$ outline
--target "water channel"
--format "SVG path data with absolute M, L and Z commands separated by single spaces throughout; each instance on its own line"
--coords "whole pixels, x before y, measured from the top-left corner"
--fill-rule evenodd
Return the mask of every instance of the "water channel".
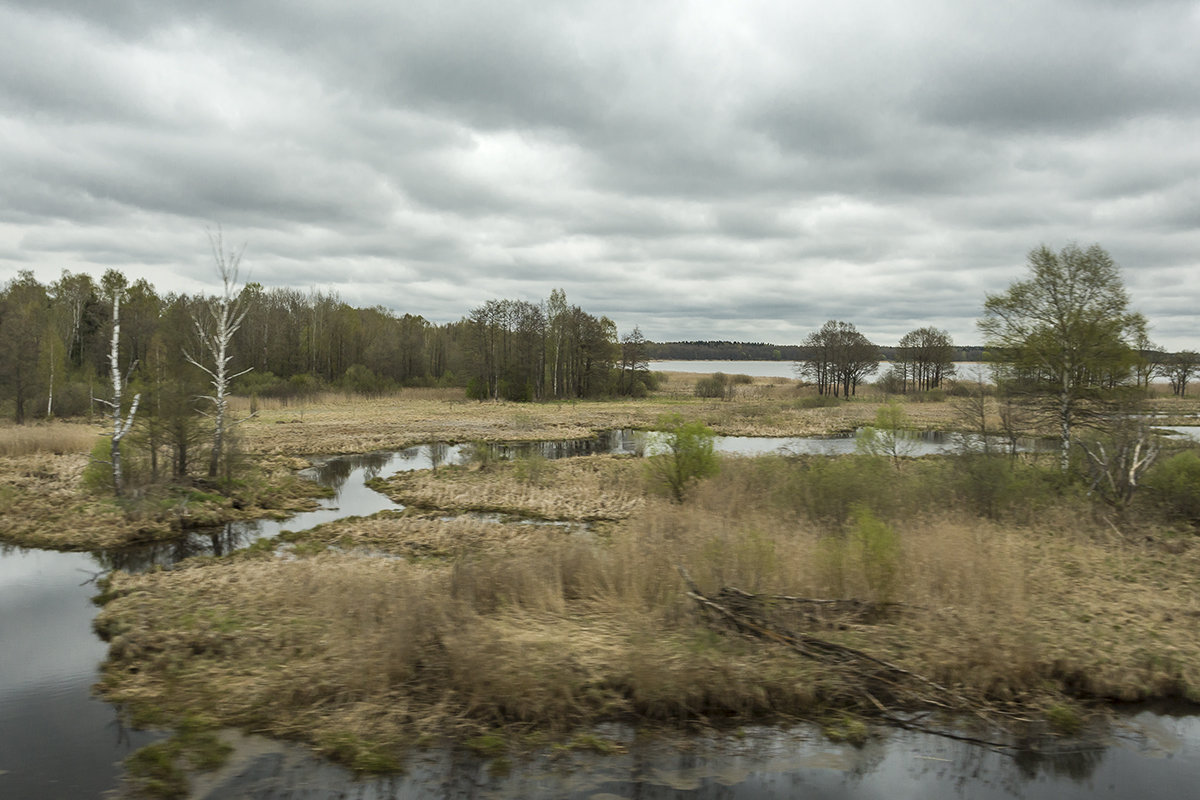
M 251 740 L 229 768 L 207 779 L 206 797 L 497 797 L 647 798 L 888 797 L 1124 797 L 1136 792 L 1183 798 L 1200 786 L 1200 718 L 1146 712 L 1136 715 L 1107 748 L 1025 761 L 926 736 L 894 733 L 861 749 L 832 745 L 810 731 L 765 729 L 753 735 L 690 741 L 686 749 L 634 742 L 624 756 L 572 756 L 573 765 L 545 759 L 516 764 L 506 777 L 493 776 L 482 761 L 459 753 L 423 754 L 403 776 L 359 782 L 340 768 L 307 756 L 302 747 Z M 225 553 L 286 529 L 301 530 L 345 516 L 364 515 L 401 507 L 363 484 L 371 478 L 473 458 L 470 445 L 433 444 L 393 452 L 320 459 L 308 474 L 336 492 L 317 509 L 282 522 L 259 521 L 188 533 L 173 541 L 118 551 L 71 553 L 0 547 L 0 798 L 94 798 L 116 789 L 123 757 L 162 735 L 125 728 L 114 708 L 90 695 L 107 647 L 92 633 L 94 579 L 108 569 L 142 570 L 203 553 Z M 645 453 L 659 446 L 654 433 L 612 431 L 590 440 L 491 446 L 491 457 L 510 458 L 535 452 L 549 459 L 594 453 Z M 853 436 L 768 439 L 720 437 L 716 449 L 735 454 L 854 452 Z M 913 456 L 961 449 L 960 439 L 929 436 L 913 438 Z

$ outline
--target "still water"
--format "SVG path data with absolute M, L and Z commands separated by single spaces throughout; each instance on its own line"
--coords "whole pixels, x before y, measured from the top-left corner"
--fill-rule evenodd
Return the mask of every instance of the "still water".
M 797 378 L 795 361 L 720 360 L 662 360 L 649 362 L 649 368 L 653 371 L 680 372 L 707 374 L 722 372 L 728 375 L 744 374 L 754 377 Z M 958 376 L 974 381 L 977 371 L 986 381 L 989 374 L 987 365 L 977 362 L 954 362 Z M 891 362 L 881 361 L 876 377 L 883 374 L 891 366 Z
M 755 747 L 747 750 L 742 738 L 691 741 L 686 753 L 631 742 L 628 754 L 609 757 L 572 756 L 574 767 L 549 758 L 515 765 L 507 777 L 493 777 L 485 763 L 462 753 L 435 753 L 412 765 L 406 776 L 358 783 L 337 767 L 305 757 L 303 749 L 270 742 L 257 744 L 259 752 L 209 797 L 497 797 L 651 798 L 882 797 L 1055 797 L 1194 796 L 1200 781 L 1200 725 L 1196 716 L 1143 715 L 1107 748 L 1053 759 L 1017 759 L 928 737 L 894 734 L 861 750 L 835 746 L 804 732 L 766 732 L 752 737 Z M 311 468 L 310 475 L 336 492 L 317 509 L 282 522 L 260 521 L 190 532 L 174 541 L 117 551 L 76 554 L 0 547 L 0 798 L 93 798 L 117 787 L 122 758 L 161 735 L 124 728 L 113 707 L 90 696 L 106 647 L 92 632 L 94 577 L 111 568 L 142 570 L 202 553 L 225 553 L 287 529 L 300 530 L 347 516 L 402 508 L 363 484 L 371 478 L 472 459 L 471 445 L 433 444 L 401 451 L 322 459 Z M 511 458 L 535 452 L 552 459 L 596 452 L 645 454 L 660 446 L 653 432 L 612 431 L 590 440 L 490 446 L 490 457 Z M 717 450 L 748 455 L 770 451 L 825 453 L 853 452 L 853 437 L 760 439 L 721 436 Z M 925 453 L 957 449 L 961 443 L 936 437 L 918 440 Z

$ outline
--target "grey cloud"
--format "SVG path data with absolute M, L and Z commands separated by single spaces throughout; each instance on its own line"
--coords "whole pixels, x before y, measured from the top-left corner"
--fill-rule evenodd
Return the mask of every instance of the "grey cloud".
M 357 305 L 385 304 L 443 322 L 492 296 L 538 300 L 560 285 L 572 302 L 657 338 L 798 339 L 828 318 L 846 319 L 882 338 L 933 323 L 969 344 L 983 298 L 1021 276 L 1031 247 L 1100 242 L 1124 265 L 1131 292 L 1163 341 L 1200 348 L 1185 308 L 1200 306 L 1192 276 L 1200 246 L 1200 52 L 1194 46 L 1200 26 L 1193 3 L 1061 3 L 842 5 L 811 15 L 771 0 L 728 6 L 618 2 L 554 7 L 539 3 L 225 2 L 43 0 L 0 3 L 0 172 L 0 281 L 28 266 L 50 280 L 62 269 L 120 268 L 152 275 L 159 288 L 191 291 L 213 283 L 203 227 L 223 222 L 230 238 L 245 242 L 252 278 L 268 285 L 331 289 Z

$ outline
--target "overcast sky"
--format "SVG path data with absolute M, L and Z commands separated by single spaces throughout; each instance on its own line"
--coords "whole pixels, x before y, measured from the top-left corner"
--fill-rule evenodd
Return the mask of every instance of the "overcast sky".
M 539 301 L 561 286 L 570 302 L 655 339 L 722 339 L 795 344 L 829 318 L 849 321 L 881 345 L 925 324 L 948 329 L 957 343 L 975 343 L 983 297 L 1025 276 L 1027 252 L 1038 245 L 1101 244 L 1121 266 L 1135 307 L 1150 319 L 1154 341 L 1173 349 L 1200 347 L 1200 3 L 1146 0 L 775 2 L 669 2 L 197 0 L 0 0 L 0 284 L 26 268 L 48 283 L 67 270 L 98 275 L 113 266 L 164 291 L 211 292 L 218 288 L 205 230 L 220 224 L 229 243 L 246 245 L 243 276 L 266 285 L 336 291 L 345 302 L 451 322 L 491 297 Z

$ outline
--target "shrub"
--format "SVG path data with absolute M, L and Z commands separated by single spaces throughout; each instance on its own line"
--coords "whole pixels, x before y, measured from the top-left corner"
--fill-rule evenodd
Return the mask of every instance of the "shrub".
M 695 386 L 695 396 L 705 398 L 715 398 L 724 399 L 726 395 L 726 389 L 727 379 L 724 373 L 717 372 L 709 377 L 698 380 Z
M 1156 504 L 1167 517 L 1200 524 L 1200 453 L 1193 449 L 1180 452 L 1155 466 L 1146 476 L 1144 483 L 1147 496 Z
M 893 599 L 899 574 L 900 558 L 900 539 L 893 529 L 874 515 L 868 507 L 860 506 L 854 509 L 854 523 L 850 537 L 851 547 L 861 568 L 867 584 L 877 601 L 886 602 Z
M 661 417 L 657 425 L 664 434 L 663 445 L 666 451 L 650 457 L 646 463 L 647 476 L 654 487 L 664 489 L 676 503 L 682 502 L 688 486 L 695 481 L 715 474 L 719 468 L 719 461 L 714 451 L 714 432 L 701 422 L 686 422 L 677 414 Z
M 819 396 L 805 397 L 798 400 L 795 405 L 797 409 L 810 409 L 831 407 L 835 407 L 841 405 L 841 401 L 837 398 L 830 395 L 817 395 Z

